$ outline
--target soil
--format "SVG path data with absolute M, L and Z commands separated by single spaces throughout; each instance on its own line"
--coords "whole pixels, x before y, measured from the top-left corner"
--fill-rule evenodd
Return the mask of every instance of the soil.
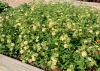
M 56 69 L 50 70 L 53 71 L 63 71 L 59 68 L 54 68 Z

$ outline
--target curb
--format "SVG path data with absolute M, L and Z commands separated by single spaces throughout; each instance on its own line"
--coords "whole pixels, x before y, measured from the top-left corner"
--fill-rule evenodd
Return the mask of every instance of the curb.
M 23 63 L 15 59 L 5 56 L 1 54 L 0 55 L 0 63 L 1 69 L 2 67 L 4 70 L 4 67 L 6 71 L 45 71 L 43 70 L 42 70 L 33 66 Z

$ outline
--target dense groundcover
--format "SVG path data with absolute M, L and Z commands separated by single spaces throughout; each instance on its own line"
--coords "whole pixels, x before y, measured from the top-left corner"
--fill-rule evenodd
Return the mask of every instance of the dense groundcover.
M 62 4 L 56 3 L 58 4 L 48 4 L 30 5 L 26 5 L 26 4 L 16 8 L 12 9 L 11 8 L 8 12 L 0 14 L 0 53 L 3 54 L 13 57 L 22 61 L 22 62 L 29 63 L 29 64 L 37 66 L 41 68 L 50 70 L 51 69 L 59 68 L 66 71 L 84 71 L 88 69 L 94 68 L 98 71 L 100 71 L 100 44 L 95 41 L 100 39 L 100 11 L 97 10 L 92 8 L 91 9 L 86 7 L 76 7 L 72 5 L 68 4 Z

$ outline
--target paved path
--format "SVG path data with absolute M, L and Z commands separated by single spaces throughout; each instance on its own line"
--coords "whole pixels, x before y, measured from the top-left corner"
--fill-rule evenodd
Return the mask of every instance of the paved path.
M 10 6 L 16 7 L 20 5 L 20 4 L 27 3 L 31 2 L 33 0 L 0 0 L 1 1 L 8 3 Z
M 5 66 L 1 65 L 0 66 L 0 71 L 8 71 L 8 70 Z
M 21 62 L 15 59 L 5 56 L 0 54 L 0 71 L 45 71 L 43 70 L 42 70 L 36 67 L 32 66 L 29 65 Z
M 74 1 L 73 4 L 77 6 L 81 5 L 90 6 L 95 8 L 99 10 L 100 10 L 100 3 L 90 2 L 86 2 L 78 1 Z
M 53 2 L 59 2 L 57 1 L 64 2 L 68 2 L 66 1 L 71 2 L 76 5 L 85 5 L 89 6 L 94 7 L 100 10 L 100 3 L 96 3 L 92 2 L 93 3 L 89 2 L 84 2 L 80 1 L 82 2 L 75 0 L 43 0 L 47 3 L 48 3 L 52 1 Z M 34 0 L 0 0 L 1 1 L 7 2 L 10 6 L 15 7 L 19 6 L 20 4 L 32 2 Z

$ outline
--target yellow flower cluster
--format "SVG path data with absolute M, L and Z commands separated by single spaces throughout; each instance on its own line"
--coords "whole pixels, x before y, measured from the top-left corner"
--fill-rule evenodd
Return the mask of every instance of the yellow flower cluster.
M 32 61 L 35 61 L 36 59 L 34 55 L 32 55 Z
M 50 21 L 48 25 L 49 28 L 52 28 L 55 24 L 50 18 L 49 22 Z
M 55 69 L 56 68 L 57 60 L 55 57 L 51 57 L 51 59 L 48 63 L 49 66 L 50 64 L 51 69 Z
M 68 48 L 69 46 L 69 45 L 65 43 L 64 46 L 64 48 Z
M 37 27 L 36 25 L 32 25 L 34 31 L 36 31 Z
M 82 57 L 86 57 L 87 56 L 87 52 L 86 51 L 82 51 L 81 53 Z
M 68 37 L 67 35 L 64 35 L 60 36 L 60 38 L 61 41 L 65 41 L 69 38 Z
M 68 71 L 72 71 L 73 65 L 70 65 L 68 69 L 66 70 Z
M 53 37 L 54 36 L 57 34 L 58 30 L 59 29 L 55 29 L 53 27 L 51 31 L 53 32 L 51 33 Z

